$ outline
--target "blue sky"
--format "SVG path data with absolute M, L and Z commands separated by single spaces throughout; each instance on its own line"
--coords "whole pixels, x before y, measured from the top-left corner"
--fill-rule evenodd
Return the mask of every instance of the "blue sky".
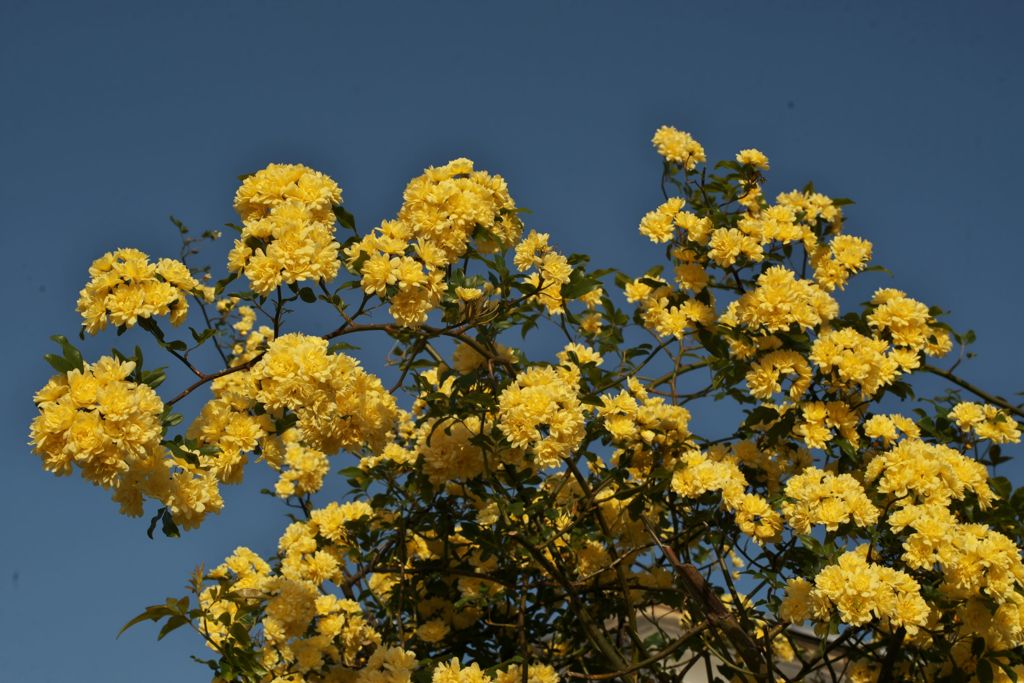
M 195 563 L 216 563 L 238 543 L 267 548 L 283 524 L 282 509 L 256 496 L 257 482 L 230 492 L 224 514 L 179 540 L 145 538 L 145 521 L 120 518 L 107 495 L 75 478 L 56 479 L 44 472 L 26 444 L 32 394 L 50 374 L 42 359 L 51 333 L 76 334 L 74 302 L 92 258 L 119 246 L 135 246 L 157 256 L 177 254 L 177 236 L 165 217 L 172 213 L 196 228 L 215 228 L 231 219 L 235 177 L 271 162 L 304 162 L 335 177 L 363 227 L 395 213 L 405 182 L 424 168 L 463 155 L 506 177 L 518 203 L 533 210 L 527 225 L 550 233 L 560 249 L 591 253 L 594 263 L 640 269 L 657 254 L 635 231 L 640 217 L 659 203 L 659 162 L 648 139 L 663 122 L 692 132 L 715 160 L 755 145 L 771 157 L 770 195 L 814 181 L 821 192 L 858 201 L 848 212 L 847 229 L 875 243 L 875 262 L 891 267 L 897 277 L 873 276 L 867 287 L 893 286 L 950 311 L 953 325 L 978 331 L 977 358 L 962 370 L 971 381 L 1005 395 L 1024 389 L 1020 271 L 1024 234 L 1016 202 L 1024 176 L 1022 5 L 1006 2 L 813 3 L 393 2 L 41 3 L 7 0 L 0 7 L 0 202 L 5 209 L 0 237 L 6 262 L 3 290 L 8 322 L 0 339 L 6 372 L 1 433 L 7 483 L 0 508 L 0 679 L 25 681 L 208 681 L 205 670 L 187 660 L 198 641 L 182 631 L 157 644 L 154 629 L 140 627 L 115 640 L 117 628 L 144 606 L 178 592 Z M 110 348 L 111 336 L 85 345 L 91 359 Z M 1012 465 L 1004 471 L 1021 484 L 1024 470 Z

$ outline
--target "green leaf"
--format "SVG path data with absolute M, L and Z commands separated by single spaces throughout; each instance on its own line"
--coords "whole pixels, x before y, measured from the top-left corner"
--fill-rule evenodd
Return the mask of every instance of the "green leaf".
M 307 303 L 314 303 L 317 299 L 316 295 L 310 287 L 303 287 L 298 291 L 298 295 L 301 300 Z
M 80 371 L 84 370 L 84 361 L 82 356 L 78 349 L 74 346 L 62 335 L 54 335 L 50 339 L 60 345 L 62 353 L 61 357 L 50 354 L 44 355 L 44 359 L 52 366 L 60 372 L 66 372 L 76 369 Z
M 994 477 L 989 482 L 992 489 L 1001 499 L 1009 499 L 1012 492 L 1012 483 L 1005 477 Z
M 151 539 L 153 539 L 153 535 L 157 524 L 166 512 L 166 507 L 161 507 L 157 512 L 151 519 L 147 531 L 147 536 Z
M 194 340 L 199 344 L 201 344 L 214 335 L 216 331 L 214 328 L 209 328 L 201 332 L 199 332 L 190 326 L 189 329 Z
M 188 347 L 186 342 L 180 340 L 176 340 L 166 344 L 166 346 L 169 350 L 181 353 L 187 351 Z
M 184 616 L 175 615 L 175 616 L 170 617 L 158 633 L 157 640 L 162 640 L 165 636 L 189 622 Z
M 173 520 L 172 516 L 169 511 L 165 511 L 162 522 L 162 532 L 167 537 L 176 538 L 180 537 L 180 532 Z
M 154 605 L 146 608 L 143 612 L 132 619 L 121 628 L 116 637 L 118 637 L 131 627 L 145 621 L 157 621 L 165 617 L 169 616 L 169 612 L 165 605 Z
M 43 359 L 59 373 L 66 373 L 77 368 L 64 357 L 53 354 L 44 354 Z
M 356 224 L 354 215 L 341 206 L 334 207 L 334 213 L 340 225 L 354 231 L 356 230 Z
M 988 660 L 983 659 L 978 661 L 976 669 L 976 675 L 979 683 L 991 683 L 994 679 L 994 673 L 991 664 Z
M 568 281 L 561 286 L 561 294 L 564 299 L 576 299 L 593 290 L 600 286 L 600 281 L 588 275 L 582 270 L 573 270 Z

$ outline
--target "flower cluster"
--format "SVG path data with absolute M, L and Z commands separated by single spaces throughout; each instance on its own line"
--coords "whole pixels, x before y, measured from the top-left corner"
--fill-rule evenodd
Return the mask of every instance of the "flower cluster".
M 444 166 L 429 168 L 406 186 L 403 204 L 395 220 L 384 221 L 378 228 L 345 250 L 348 268 L 360 275 L 363 291 L 389 301 L 392 316 L 401 326 L 414 327 L 424 324 L 428 314 L 448 292 L 449 284 L 445 280 L 445 270 L 472 247 L 483 254 L 512 246 L 522 233 L 522 225 L 504 179 L 500 176 L 474 170 L 472 160 L 457 159 Z
M 880 619 L 895 627 L 903 627 L 911 636 L 927 623 L 930 609 L 921 594 L 918 582 L 905 572 L 871 562 L 866 558 L 867 546 L 840 555 L 837 563 L 826 567 L 815 577 L 813 585 L 803 578 L 790 579 L 787 586 L 787 595 L 780 609 L 780 617 L 798 623 L 812 617 L 821 621 L 828 621 L 833 609 L 837 609 L 842 622 L 851 625 L 862 625 L 873 619 Z
M 34 397 L 40 412 L 31 425 L 31 440 L 46 469 L 59 475 L 68 475 L 76 464 L 83 477 L 94 484 L 113 490 L 113 497 L 125 515 L 140 516 L 145 496 L 160 500 L 171 513 L 174 521 L 189 529 L 199 525 L 207 514 L 219 512 L 223 505 L 215 477 L 187 460 L 167 453 L 162 445 L 164 404 L 153 389 L 131 379 L 136 363 L 104 357 L 94 364 L 54 376 Z
M 849 474 L 834 475 L 811 466 L 800 474 L 788 479 L 785 488 L 786 502 L 781 506 L 788 525 L 798 534 L 809 534 L 812 525 L 821 524 L 829 531 L 836 531 L 840 525 L 852 522 L 861 527 L 869 527 L 875 524 L 879 516 L 879 510 L 871 503 L 860 484 Z
M 169 315 L 171 323 L 179 326 L 186 318 L 188 307 L 187 296 L 192 295 L 207 301 L 213 301 L 214 289 L 199 283 L 182 262 L 165 258 L 150 264 L 147 254 L 135 249 L 120 249 L 106 254 L 93 262 L 89 269 L 90 280 L 79 294 L 77 309 L 82 316 L 85 329 L 89 334 L 96 334 L 106 328 L 108 323 L 121 327 L 132 327 L 142 318 Z
M 691 450 L 682 455 L 672 479 L 672 490 L 685 498 L 697 498 L 708 492 L 720 492 L 722 501 L 726 508 L 735 514 L 736 522 L 740 529 L 760 543 L 777 539 L 783 527 L 781 517 L 763 497 L 745 492 L 747 481 L 735 460 L 719 453 L 712 457 L 697 450 Z
M 970 402 L 960 402 L 950 411 L 949 415 L 961 430 L 974 432 L 979 439 L 986 439 L 998 444 L 1019 442 L 1021 437 L 1019 426 L 1014 419 L 1003 410 L 991 405 L 986 405 Z
M 337 274 L 340 264 L 338 257 L 339 246 L 334 237 L 334 207 L 341 203 L 341 190 L 335 182 L 323 174 L 298 164 L 270 164 L 268 167 L 244 179 L 236 194 L 235 207 L 243 222 L 241 233 L 229 255 L 228 267 L 231 272 L 245 273 L 255 293 L 266 296 L 282 284 L 292 284 L 302 280 L 330 280 Z
M 40 413 L 32 422 L 31 436 L 36 452 L 42 456 L 45 469 L 59 475 L 69 475 L 76 463 L 85 479 L 104 488 L 119 487 L 136 464 L 160 454 L 163 402 L 150 386 L 133 382 L 129 378 L 135 367 L 135 362 L 103 357 L 94 364 L 54 376 L 34 397 Z
M 658 128 L 653 137 L 652 141 L 658 153 L 667 161 L 679 164 L 688 171 L 692 171 L 698 163 L 703 163 L 706 159 L 704 148 L 689 134 L 666 125 Z
M 297 427 L 304 445 L 330 455 L 340 449 L 380 451 L 386 443 L 397 419 L 397 408 L 393 397 L 385 391 L 379 379 L 363 370 L 356 360 L 344 354 L 328 352 L 328 342 L 322 338 L 294 333 L 281 336 L 270 343 L 267 351 L 249 372 L 254 391 L 253 398 L 269 411 L 291 410 L 297 417 Z
M 499 409 L 498 427 L 513 447 L 529 449 L 540 467 L 554 467 L 578 445 L 584 434 L 584 412 L 578 396 L 579 388 L 578 370 L 566 367 L 537 366 L 520 373 L 512 384 L 501 393 L 498 403 Z
M 734 326 L 741 326 L 754 335 L 787 331 L 793 326 L 804 330 L 813 329 L 836 318 L 839 310 L 838 303 L 814 282 L 797 278 L 794 272 L 782 266 L 773 266 L 757 277 L 754 289 L 747 292 L 731 303 L 719 320 L 723 323 Z

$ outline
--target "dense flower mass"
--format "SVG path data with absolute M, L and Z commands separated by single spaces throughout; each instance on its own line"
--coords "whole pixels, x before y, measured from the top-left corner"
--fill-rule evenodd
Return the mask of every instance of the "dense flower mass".
M 46 469 L 59 475 L 71 474 L 74 464 L 88 481 L 113 491 L 113 498 L 124 514 L 141 516 L 144 496 L 160 500 L 186 529 L 197 526 L 207 513 L 220 511 L 222 503 L 215 479 L 209 474 L 166 452 L 162 444 L 164 404 L 153 389 L 130 379 L 135 362 L 103 357 L 97 363 L 56 375 L 36 394 L 35 401 L 41 413 L 32 422 L 31 437 L 36 451 L 42 458 Z
M 341 203 L 341 191 L 337 184 L 327 176 L 301 165 L 293 164 L 271 164 L 266 168 L 244 179 L 235 197 L 235 208 L 243 222 L 241 234 L 236 240 L 228 261 L 229 270 L 245 274 L 257 294 L 268 295 L 281 284 L 291 284 L 304 280 L 331 280 L 341 266 L 338 257 L 339 246 L 334 237 L 334 207 Z
M 578 445 L 583 436 L 584 426 L 583 408 L 578 399 L 579 386 L 575 370 L 570 368 L 534 367 L 519 375 L 514 383 L 503 392 L 499 399 L 499 428 L 514 447 L 531 449 L 537 464 L 543 467 L 554 467 Z
M 281 336 L 270 343 L 266 352 L 249 372 L 255 393 L 253 398 L 269 411 L 290 410 L 297 416 L 297 428 L 303 442 L 324 453 L 333 453 L 341 449 L 358 451 L 364 448 L 376 452 L 383 448 L 397 418 L 395 401 L 384 389 L 379 379 L 363 370 L 355 359 L 340 353 L 328 354 L 328 342 L 321 338 L 295 333 Z
M 107 488 L 118 487 L 134 464 L 159 453 L 162 432 L 161 417 L 163 403 L 151 387 L 133 382 L 129 378 L 136 363 L 103 356 L 97 363 L 54 376 L 34 397 L 40 413 L 32 423 L 31 436 L 37 452 L 42 456 L 45 469 L 60 475 L 70 474 L 76 463 L 85 479 Z
M 462 158 L 441 167 L 431 167 L 408 184 L 403 195 L 403 203 L 395 220 L 384 221 L 378 228 L 345 250 L 349 268 L 360 274 L 363 291 L 389 301 L 391 313 L 400 325 L 414 327 L 424 323 L 430 310 L 436 307 L 449 290 L 449 283 L 445 283 L 445 269 L 465 255 L 471 247 L 484 254 L 511 246 L 521 235 L 522 225 L 504 179 L 500 176 L 474 170 L 472 161 Z
M 172 259 L 161 259 L 156 263 L 150 263 L 146 255 L 135 249 L 119 249 L 95 260 L 89 269 L 90 280 L 80 293 L 77 308 L 83 319 L 83 325 L 88 333 L 95 334 L 105 329 L 108 323 L 118 327 L 132 327 L 141 319 L 168 314 L 173 325 L 179 325 L 185 320 L 188 310 L 187 296 L 192 295 L 207 301 L 213 301 L 214 289 L 200 284 L 185 265 Z
M 88 362 L 65 337 L 46 359 L 57 372 L 36 394 L 30 439 L 47 472 L 81 477 L 111 492 L 125 515 L 156 507 L 148 531 L 173 536 L 198 526 L 225 506 L 221 486 L 242 484 L 248 469 L 263 462 L 277 479 L 261 491 L 287 506 L 290 522 L 264 557 L 242 546 L 211 571 L 196 570 L 187 597 L 152 606 L 134 621 L 164 621 L 161 636 L 187 624 L 207 642 L 215 683 L 554 683 L 561 680 L 677 680 L 692 669 L 728 680 L 1015 680 L 1024 674 L 1024 495 L 996 472 L 1020 440 L 1021 407 L 957 377 L 938 358 L 974 337 L 954 333 L 935 309 L 894 288 L 879 289 L 860 307 L 847 304 L 853 278 L 870 278 L 871 242 L 845 232 L 844 201 L 806 188 L 767 196 L 768 157 L 752 147 L 705 168 L 706 151 L 690 134 L 663 125 L 652 140 L 662 159 L 662 203 L 641 217 L 637 229 L 665 258 L 638 273 L 592 269 L 584 255 L 560 253 L 551 234 L 525 229 L 504 180 L 459 158 L 409 181 L 398 213 L 367 234 L 357 232 L 334 180 L 305 166 L 273 164 L 243 180 L 234 200 L 243 225 L 228 258 L 228 276 L 207 287 L 182 263 L 123 248 L 95 260 L 78 303 L 87 333 L 143 327 L 181 372 L 143 366 L 142 348 Z M 189 342 L 169 337 L 155 318 L 184 321 L 188 295 L 200 300 L 205 328 L 192 326 Z M 930 397 L 915 379 L 924 371 L 956 388 Z M 297 321 L 325 320 L 317 334 L 298 331 Z M 335 221 L 351 234 L 341 247 L 335 237 Z M 180 387 L 162 399 L 156 389 L 166 382 Z M 197 252 L 182 228 L 183 255 Z

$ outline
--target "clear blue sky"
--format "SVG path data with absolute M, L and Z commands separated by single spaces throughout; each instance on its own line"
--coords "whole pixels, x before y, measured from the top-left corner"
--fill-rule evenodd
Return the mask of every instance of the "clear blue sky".
M 825 194 L 853 197 L 847 228 L 875 242 L 875 261 L 893 268 L 895 280 L 878 277 L 869 286 L 894 286 L 951 311 L 953 325 L 978 331 L 978 358 L 963 370 L 969 379 L 1006 395 L 1024 389 L 1020 272 L 1024 234 L 1017 201 L 1024 178 L 1024 47 L 1019 39 L 1024 6 L 1009 2 L 738 2 L 718 3 L 482 2 L 372 3 L 313 2 L 35 3 L 6 0 L 0 3 L 0 134 L 4 325 L 3 452 L 6 484 L 0 505 L 0 681 L 176 682 L 209 680 L 204 669 L 188 661 L 198 642 L 184 631 L 156 644 L 154 629 L 143 626 L 114 641 L 119 626 L 147 604 L 177 593 L 196 562 L 216 563 L 239 542 L 266 549 L 282 526 L 281 509 L 258 499 L 253 484 L 230 493 L 225 514 L 179 540 L 147 540 L 143 521 L 120 518 L 107 495 L 75 478 L 58 480 L 44 473 L 26 444 L 32 394 L 50 374 L 42 359 L 51 333 L 76 334 L 74 302 L 91 260 L 111 248 L 132 245 L 155 255 L 176 255 L 176 236 L 165 218 L 171 212 L 195 227 L 214 228 L 231 219 L 235 177 L 272 161 L 305 163 L 333 175 L 363 227 L 395 213 L 404 183 L 424 167 L 464 155 L 506 177 L 519 204 L 534 210 L 528 225 L 551 233 L 561 249 L 591 252 L 595 263 L 639 267 L 656 253 L 635 232 L 639 217 L 658 203 L 659 161 L 648 144 L 654 128 L 665 122 L 692 132 L 715 159 L 755 145 L 772 159 L 769 191 L 785 191 L 812 179 Z M 86 346 L 90 359 L 109 349 L 111 337 Z M 1020 483 L 1024 468 L 1006 470 Z

